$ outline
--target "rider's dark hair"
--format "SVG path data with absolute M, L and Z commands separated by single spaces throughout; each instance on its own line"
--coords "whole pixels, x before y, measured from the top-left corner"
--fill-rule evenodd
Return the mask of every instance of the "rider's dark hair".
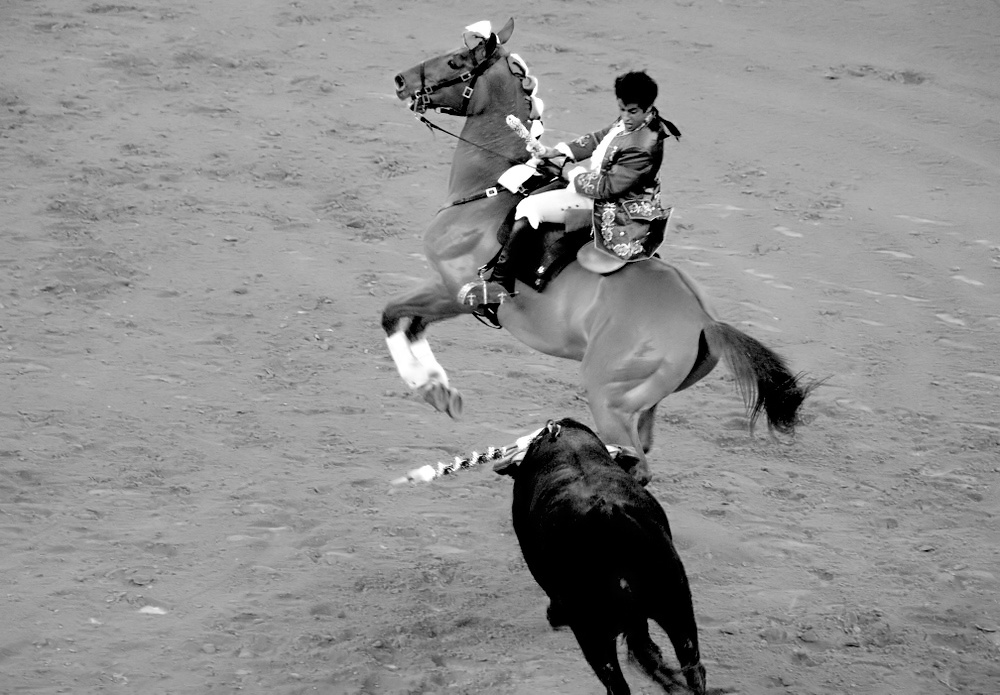
M 615 96 L 625 104 L 636 104 L 644 110 L 653 104 L 658 94 L 658 87 L 656 82 L 643 71 L 630 71 L 617 77 L 615 81 Z

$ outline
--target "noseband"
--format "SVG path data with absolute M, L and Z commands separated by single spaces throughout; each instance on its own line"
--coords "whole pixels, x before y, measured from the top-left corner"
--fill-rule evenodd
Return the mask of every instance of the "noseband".
M 431 96 L 436 92 L 460 83 L 468 83 L 462 94 L 463 99 L 461 107 L 457 109 L 449 107 L 438 107 L 438 112 L 448 115 L 463 117 L 467 116 L 468 107 L 474 92 L 476 82 L 480 76 L 496 62 L 499 57 L 499 43 L 497 43 L 490 54 L 486 55 L 482 62 L 477 62 L 474 50 L 469 52 L 473 62 L 473 68 L 431 85 L 426 85 L 425 65 L 427 61 L 421 61 L 420 70 L 421 88 L 414 92 L 411 108 L 415 113 L 424 113 L 431 105 Z

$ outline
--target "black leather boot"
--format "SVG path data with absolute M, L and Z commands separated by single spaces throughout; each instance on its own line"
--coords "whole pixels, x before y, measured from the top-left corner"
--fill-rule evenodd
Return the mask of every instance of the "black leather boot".
M 519 235 L 524 234 L 526 229 L 533 229 L 527 218 L 523 217 L 517 219 L 514 223 L 505 244 L 501 250 L 496 263 L 488 280 L 496 283 L 503 287 L 509 294 L 513 294 L 515 281 L 514 260 L 517 255 L 517 243 Z

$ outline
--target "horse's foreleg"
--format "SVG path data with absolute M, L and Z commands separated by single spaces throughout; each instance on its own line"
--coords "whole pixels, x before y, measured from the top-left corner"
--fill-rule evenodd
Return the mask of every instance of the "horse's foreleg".
M 458 303 L 443 283 L 429 283 L 389 302 L 383 311 L 382 324 L 387 334 L 386 342 L 390 353 L 404 382 L 412 389 L 417 390 L 431 405 L 457 419 L 462 415 L 462 397 L 458 391 L 450 387 L 447 373 L 435 357 L 424 334 L 428 323 L 467 313 L 467 309 Z M 401 325 L 404 319 L 410 319 L 405 329 Z
M 430 381 L 431 377 L 429 369 L 423 365 L 418 357 L 413 353 L 411 344 L 404 332 L 400 330 L 387 336 L 386 341 L 387 346 L 399 373 L 404 382 L 410 389 L 417 389 Z

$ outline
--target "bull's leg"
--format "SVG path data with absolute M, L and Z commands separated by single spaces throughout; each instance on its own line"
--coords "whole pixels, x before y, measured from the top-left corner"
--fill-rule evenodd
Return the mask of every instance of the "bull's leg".
M 571 626 L 586 659 L 607 690 L 607 695 L 630 695 L 631 691 L 624 677 L 617 659 L 616 637 L 591 626 L 575 624 Z
M 675 671 L 668 666 L 659 647 L 650 637 L 646 620 L 642 619 L 628 629 L 626 633 L 626 640 L 629 652 L 635 661 L 652 680 L 660 685 L 668 692 L 672 692 L 676 686 L 684 685 L 677 676 Z
M 678 567 L 672 571 L 682 574 L 677 581 L 670 581 L 661 591 L 659 605 L 654 607 L 651 616 L 666 632 L 672 644 L 683 674 L 689 688 L 695 693 L 702 695 L 706 692 L 706 672 L 701 662 L 697 630 L 689 586 L 682 566 L 678 562 Z
M 468 313 L 468 308 L 459 305 L 443 282 L 428 283 L 405 295 L 401 295 L 388 303 L 383 311 L 382 325 L 387 335 L 386 342 L 401 377 L 410 388 L 419 392 L 427 402 L 456 419 L 462 414 L 462 397 L 458 391 L 450 387 L 447 374 L 435 357 L 425 336 L 426 325 L 432 322 Z M 404 319 L 410 319 L 405 329 L 401 325 Z

